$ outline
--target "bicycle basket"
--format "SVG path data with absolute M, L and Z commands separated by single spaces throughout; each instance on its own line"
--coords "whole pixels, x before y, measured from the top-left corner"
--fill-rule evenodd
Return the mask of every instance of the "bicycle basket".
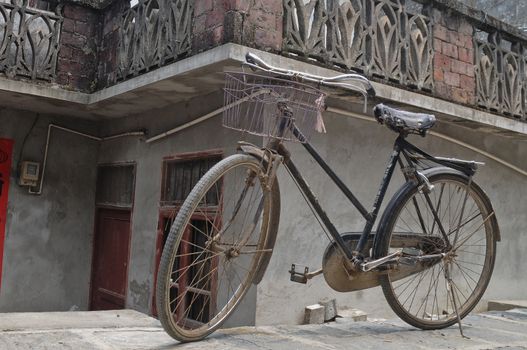
M 311 86 L 297 82 L 268 76 L 242 72 L 227 72 L 225 78 L 224 99 L 223 126 L 255 135 L 279 139 L 287 141 L 307 142 L 315 129 L 319 115 L 326 95 L 321 91 Z M 300 132 L 299 137 L 294 136 L 291 128 L 280 128 L 279 125 L 291 125 L 292 122 Z M 284 114 L 283 109 L 284 104 L 292 113 Z

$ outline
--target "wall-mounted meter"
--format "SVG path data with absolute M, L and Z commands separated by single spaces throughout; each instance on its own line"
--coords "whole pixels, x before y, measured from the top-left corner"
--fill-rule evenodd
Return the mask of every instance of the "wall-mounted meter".
M 37 185 L 39 177 L 40 168 L 40 164 L 36 162 L 24 161 L 21 164 L 19 181 L 19 185 L 24 186 L 29 186 L 33 187 Z

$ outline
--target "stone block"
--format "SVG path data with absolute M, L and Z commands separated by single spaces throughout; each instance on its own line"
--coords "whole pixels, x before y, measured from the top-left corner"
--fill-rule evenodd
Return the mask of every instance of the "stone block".
M 325 308 L 322 305 L 318 304 L 313 304 L 315 305 L 306 306 L 305 311 L 304 320 L 304 324 L 320 324 L 324 323 L 325 312 Z
M 355 322 L 363 321 L 367 321 L 367 313 L 361 310 L 355 309 L 346 309 L 338 311 L 338 315 L 339 317 L 351 319 Z
M 329 321 L 334 320 L 337 315 L 337 308 L 336 299 L 332 299 L 328 300 L 323 300 L 318 303 L 324 307 L 324 321 Z

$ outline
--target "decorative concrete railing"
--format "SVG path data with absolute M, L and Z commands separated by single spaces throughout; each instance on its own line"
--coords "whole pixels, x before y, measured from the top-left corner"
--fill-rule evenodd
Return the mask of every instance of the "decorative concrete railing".
M 488 28 L 484 31 L 479 30 L 474 41 L 475 50 L 475 66 L 477 101 L 478 106 L 492 111 L 527 120 L 527 56 L 525 50 L 527 46 L 527 41 L 512 37 L 509 33 L 501 31 L 496 28 Z
M 62 19 L 59 9 L 56 14 L 28 7 L 28 0 L 12 0 L 11 3 L 0 2 L 0 71 L 5 73 L 10 78 L 21 76 L 36 80 L 52 81 L 56 75 L 57 59 Z
M 432 27 L 430 19 L 426 12 L 414 13 L 408 12 L 404 0 L 284 0 L 284 50 L 302 57 L 345 68 L 351 68 L 359 70 L 370 76 L 376 76 L 405 85 L 425 90 L 432 90 L 433 65 Z
M 119 30 L 118 63 L 117 79 L 123 79 L 134 76 L 164 65 L 190 52 L 191 44 L 193 6 L 194 0 L 139 0 L 138 4 L 124 12 Z

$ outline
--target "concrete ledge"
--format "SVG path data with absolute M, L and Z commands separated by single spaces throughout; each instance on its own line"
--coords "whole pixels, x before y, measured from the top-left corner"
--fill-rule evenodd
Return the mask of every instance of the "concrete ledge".
M 160 323 L 155 319 L 139 312 L 132 310 L 111 310 L 113 311 L 79 312 L 42 312 L 20 313 L 0 313 L 0 332 L 13 331 L 58 330 L 72 328 L 95 328 L 99 329 L 104 328 L 125 328 L 148 327 L 160 327 Z
M 328 76 L 342 74 L 336 71 L 291 58 L 230 43 L 203 52 L 91 94 L 87 94 L 69 91 L 54 87 L 0 78 L 0 90 L 5 96 L 4 100 L 7 106 L 22 106 L 39 111 L 51 112 L 96 118 L 105 118 L 120 117 L 147 112 L 172 105 L 181 101 L 219 91 L 223 85 L 223 70 L 239 69 L 248 51 L 254 52 L 271 65 Z M 373 84 L 378 93 L 375 102 L 387 101 L 411 110 L 426 110 L 446 120 L 464 123 L 470 127 L 507 134 L 520 135 L 527 135 L 527 123 L 493 114 L 411 91 L 378 83 Z M 357 108 L 357 99 L 346 101 L 348 108 Z M 28 95 L 31 99 L 23 97 Z
M 505 311 L 514 309 L 519 308 L 527 308 L 527 300 L 490 300 L 488 303 L 488 311 Z

